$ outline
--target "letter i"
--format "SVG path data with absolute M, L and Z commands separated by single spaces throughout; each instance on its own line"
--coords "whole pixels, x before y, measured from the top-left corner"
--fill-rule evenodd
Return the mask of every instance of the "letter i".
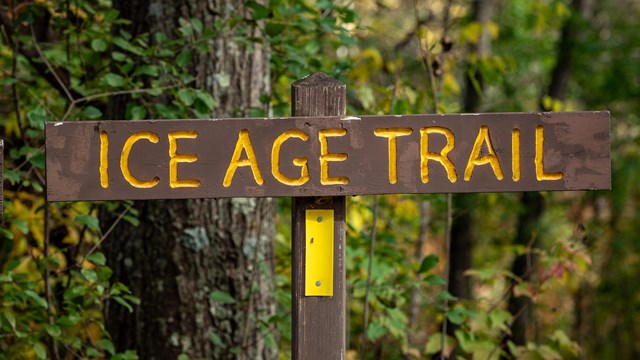
M 108 188 L 109 184 L 108 173 L 108 141 L 109 141 L 107 132 L 101 130 L 100 135 L 100 164 L 99 169 L 100 177 L 100 181 L 102 188 Z
M 517 128 L 512 130 L 512 178 L 514 182 L 518 182 L 520 179 L 521 170 L 520 167 L 520 130 Z

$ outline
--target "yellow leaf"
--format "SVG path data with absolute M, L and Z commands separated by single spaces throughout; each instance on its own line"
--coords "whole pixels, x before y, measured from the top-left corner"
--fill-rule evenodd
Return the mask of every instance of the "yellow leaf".
M 488 21 L 486 24 L 486 27 L 490 34 L 492 39 L 497 39 L 499 34 L 499 27 L 496 23 L 492 21 Z
M 383 64 L 383 60 L 382 56 L 378 50 L 374 48 L 367 48 L 361 53 L 364 58 L 369 60 L 370 67 L 375 70 L 382 69 Z
M 477 43 L 482 33 L 482 27 L 481 23 L 476 21 L 477 22 L 472 22 L 468 24 L 461 29 L 461 37 L 463 42 L 467 42 L 473 44 Z

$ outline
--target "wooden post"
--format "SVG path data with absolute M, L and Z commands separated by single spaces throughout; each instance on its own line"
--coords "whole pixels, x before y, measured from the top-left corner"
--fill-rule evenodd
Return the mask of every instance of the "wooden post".
M 293 360 L 326 359 L 345 359 L 346 327 L 345 250 L 346 231 L 345 220 L 346 207 L 344 195 L 332 197 L 293 197 L 292 230 L 293 263 L 292 267 L 293 339 L 292 356 Z M 305 267 L 306 233 L 305 216 L 308 209 L 333 210 L 334 217 L 333 280 L 333 296 L 305 296 Z M 326 74 L 316 73 L 292 84 L 292 116 L 344 116 L 346 112 L 346 86 Z

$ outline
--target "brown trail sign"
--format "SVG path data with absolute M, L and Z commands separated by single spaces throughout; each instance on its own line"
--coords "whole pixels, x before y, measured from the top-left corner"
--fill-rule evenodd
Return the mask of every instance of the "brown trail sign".
M 336 359 L 345 357 L 346 338 L 345 245 L 345 195 L 404 193 L 478 192 L 611 189 L 609 112 L 545 113 L 517 113 L 346 117 L 346 86 L 323 74 L 315 74 L 292 84 L 292 118 L 252 119 L 67 122 L 49 123 L 46 127 L 47 196 L 49 201 L 286 196 L 294 197 L 292 219 L 293 265 L 293 359 Z
M 235 197 L 320 196 L 406 193 L 486 192 L 604 189 L 610 188 L 609 112 L 579 112 L 575 113 L 500 113 L 490 114 L 324 117 L 276 119 L 167 120 L 47 123 L 46 144 L 48 198 L 53 201 Z

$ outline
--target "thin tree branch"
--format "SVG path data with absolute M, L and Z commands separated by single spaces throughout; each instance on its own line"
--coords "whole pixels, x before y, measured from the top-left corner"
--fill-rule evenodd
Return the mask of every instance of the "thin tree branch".
M 450 266 L 449 262 L 448 255 L 450 251 L 453 210 L 452 199 L 452 194 L 448 192 L 447 197 L 447 214 L 445 238 L 445 246 L 444 253 L 447 258 L 445 259 L 444 264 L 445 269 L 444 270 L 445 285 L 448 289 L 449 280 L 449 266 Z M 444 297 L 443 302 L 443 312 L 444 314 L 443 318 L 442 327 L 440 359 L 445 359 L 445 349 L 448 323 L 446 315 L 448 311 L 448 302 L 447 297 Z
M 366 351 L 368 319 L 369 313 L 369 298 L 371 286 L 371 279 L 373 268 L 376 233 L 378 212 L 378 195 L 374 195 L 373 198 L 373 210 L 372 208 L 373 216 L 370 238 L 369 261 L 368 265 L 367 276 L 364 305 L 364 313 L 363 328 L 361 344 L 361 354 L 360 358 L 364 359 Z
M 109 228 L 101 237 L 98 241 L 83 257 L 80 261 L 76 263 L 76 266 L 82 265 L 88 256 L 89 256 L 97 250 L 103 242 L 120 222 L 129 211 L 133 205 L 127 204 L 126 208 L 123 210 Z
M 49 266 L 48 266 L 50 251 L 49 247 L 50 243 L 50 212 L 48 203 L 45 203 L 44 208 L 44 271 L 45 293 L 45 297 L 47 304 L 48 325 L 54 325 L 54 305 L 52 301 L 51 290 L 51 283 Z M 56 340 L 52 336 L 48 336 L 48 341 L 49 353 L 54 360 L 58 360 L 59 357 Z
M 12 90 L 13 100 L 20 136 L 24 144 L 28 146 L 28 144 L 24 135 L 24 127 L 20 109 L 20 102 L 17 84 L 17 61 L 19 46 L 19 42 L 17 38 L 13 45 L 12 64 L 11 76 L 14 80 L 12 86 Z M 15 6 L 12 6 L 11 13 L 12 11 L 12 32 L 15 33 L 16 19 Z M 3 27 L 3 33 L 4 31 L 8 41 L 10 40 Z
M 429 81 L 431 89 L 434 105 L 434 111 L 436 114 L 440 114 L 439 105 L 439 100 L 438 87 L 436 83 L 435 75 L 433 69 L 431 65 L 431 50 L 429 49 L 428 36 L 424 46 L 419 32 L 420 27 L 418 25 L 415 29 L 421 55 L 422 61 L 427 71 Z M 419 15 L 419 11 L 418 0 L 414 0 L 416 23 L 420 21 Z
M 65 113 L 60 121 L 66 121 L 77 104 L 88 102 L 101 98 L 122 95 L 130 95 L 134 94 L 143 93 L 156 89 L 163 90 L 171 89 L 180 86 L 180 84 L 171 84 L 173 85 L 168 85 L 158 88 L 147 88 L 126 90 L 122 90 L 110 92 L 106 92 L 90 95 L 77 99 L 73 100 Z
M 31 33 L 32 35 L 33 43 L 38 54 L 45 64 L 49 70 L 53 75 L 60 86 L 63 90 L 66 96 L 70 102 L 74 102 L 74 98 L 67 87 L 58 74 L 46 58 L 40 47 L 36 38 L 35 30 L 31 24 L 30 27 Z

